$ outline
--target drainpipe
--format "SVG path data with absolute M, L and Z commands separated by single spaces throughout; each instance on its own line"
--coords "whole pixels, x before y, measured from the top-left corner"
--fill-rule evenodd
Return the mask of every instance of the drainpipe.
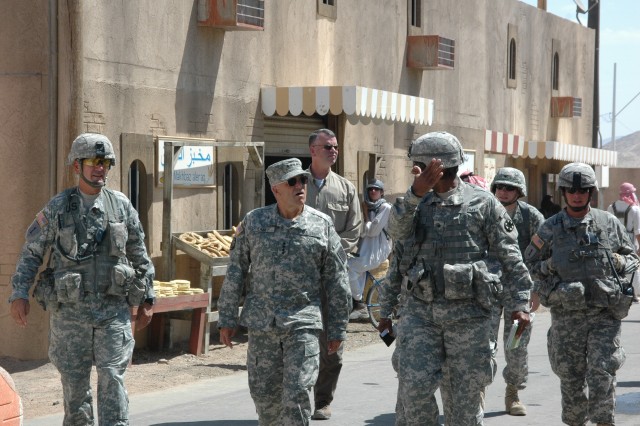
M 48 127 L 49 131 L 48 138 L 49 168 L 49 196 L 51 197 L 57 193 L 57 144 L 58 122 L 57 118 L 58 104 L 58 86 L 57 82 L 58 76 L 58 21 L 57 17 L 58 11 L 58 7 L 57 0 L 49 0 L 49 60 L 48 85 L 49 89 L 48 102 Z

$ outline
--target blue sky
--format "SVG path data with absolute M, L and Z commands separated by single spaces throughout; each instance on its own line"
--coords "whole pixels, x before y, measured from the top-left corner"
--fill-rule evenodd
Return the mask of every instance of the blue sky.
M 640 95 L 622 110 L 640 91 L 640 0 L 600 0 L 600 24 L 600 131 L 604 142 L 611 137 L 612 124 L 611 119 L 613 108 L 613 87 L 614 63 L 617 63 L 616 78 L 616 116 L 615 127 L 616 139 L 640 130 Z M 566 19 L 576 22 L 576 6 L 573 0 L 547 0 L 547 11 Z M 583 25 L 587 25 L 587 15 L 581 14 L 580 19 Z M 537 7 L 537 0 L 522 0 L 528 4 Z M 588 0 L 580 0 L 584 6 L 588 6 Z

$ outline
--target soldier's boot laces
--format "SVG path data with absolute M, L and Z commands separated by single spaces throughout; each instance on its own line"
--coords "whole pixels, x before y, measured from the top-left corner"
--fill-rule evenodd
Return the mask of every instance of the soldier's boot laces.
M 507 385 L 505 395 L 505 404 L 506 410 L 510 415 L 515 416 L 525 416 L 527 413 L 526 406 L 519 400 L 518 391 L 517 387 L 513 385 Z

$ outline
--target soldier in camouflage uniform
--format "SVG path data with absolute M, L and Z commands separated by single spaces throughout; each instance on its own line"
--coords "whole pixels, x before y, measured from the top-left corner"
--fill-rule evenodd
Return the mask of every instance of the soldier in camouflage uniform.
M 321 294 L 325 294 L 327 316 L 325 320 L 329 353 L 335 353 L 345 339 L 351 296 L 346 268 L 346 255 L 330 218 L 305 204 L 306 184 L 310 174 L 302 170 L 300 160 L 293 158 L 278 162 L 268 167 L 266 172 L 277 203 L 249 212 L 240 225 L 231 247 L 230 262 L 218 302 L 220 337 L 222 343 L 232 348 L 231 340 L 239 323 L 249 329 L 249 344 L 247 362 L 250 392 L 256 406 L 260 425 L 308 425 L 311 416 L 310 391 L 317 378 L 319 366 L 319 334 L 323 327 Z M 246 296 L 241 316 L 237 320 L 240 298 L 246 285 Z
M 501 289 L 498 277 L 488 271 L 485 260 L 490 249 L 495 252 L 507 275 L 505 291 L 510 294 L 508 309 L 512 318 L 529 325 L 529 294 L 532 284 L 518 248 L 515 227 L 505 210 L 489 192 L 463 182 L 457 176 L 458 166 L 464 162 L 463 149 L 456 137 L 444 132 L 433 132 L 422 136 L 412 143 L 408 156 L 413 162 L 414 181 L 404 197 L 396 200 L 389 224 L 389 232 L 394 239 L 403 240 L 405 252 L 400 267 L 407 296 L 401 307 L 398 334 L 399 367 L 398 372 L 400 397 L 407 425 L 438 425 L 438 409 L 434 395 L 443 378 L 444 369 L 449 382 L 443 385 L 451 394 L 450 403 L 456 407 L 445 407 L 446 423 L 458 426 L 481 425 L 480 393 L 492 380 L 490 337 L 491 332 L 490 311 Z
M 129 306 L 143 305 L 139 310 L 139 328 L 146 326 L 151 319 L 154 299 L 153 285 L 154 269 L 144 244 L 144 234 L 136 211 L 123 193 L 105 188 L 108 172 L 116 160 L 111 142 L 104 135 L 87 133 L 79 135 L 73 142 L 68 161 L 80 177 L 78 186 L 65 190 L 51 199 L 27 230 L 25 242 L 12 279 L 13 291 L 9 299 L 12 316 L 19 326 L 26 327 L 29 310 L 29 290 L 44 259 L 48 256 L 47 267 L 41 274 L 34 290 L 34 297 L 50 314 L 49 357 L 60 373 L 63 387 L 65 416 L 63 425 L 94 425 L 94 420 L 90 373 L 94 362 L 98 373 L 98 420 L 100 425 L 128 425 L 128 397 L 124 385 L 124 375 L 134 349 Z
M 561 381 L 562 421 L 569 425 L 584 425 L 589 421 L 602 426 L 614 425 L 616 373 L 626 359 L 621 344 L 621 321 L 628 313 L 633 297 L 629 279 L 639 265 L 634 246 L 620 221 L 610 213 L 590 207 L 591 197 L 598 189 L 595 173 L 591 167 L 582 163 L 569 163 L 561 169 L 558 185 L 568 207 L 544 222 L 532 240 L 525 254 L 541 304 L 550 308 L 552 317 L 547 343 L 551 368 Z
M 505 208 L 515 226 L 518 233 L 518 245 L 523 256 L 531 238 L 536 232 L 544 220 L 543 215 L 533 206 L 517 199 L 527 196 L 526 182 L 524 175 L 520 170 L 509 167 L 505 167 L 498 170 L 490 186 L 491 191 Z M 505 310 L 504 315 L 503 342 L 506 366 L 503 370 L 503 377 L 506 383 L 505 400 L 505 409 L 510 415 L 519 416 L 526 416 L 526 407 L 519 399 L 518 391 L 525 388 L 528 377 L 528 352 L 527 348 L 531 334 L 531 326 L 524 329 L 520 336 L 520 342 L 518 348 L 508 349 L 506 345 L 513 323 L 510 318 L 511 314 Z M 494 356 L 497 351 L 497 344 L 499 331 L 500 319 L 503 314 L 503 307 L 510 304 L 508 300 L 500 300 L 498 305 L 492 311 L 494 350 Z M 508 298 L 510 293 L 504 293 L 502 297 Z M 536 310 L 538 306 L 532 306 L 532 311 Z M 493 253 L 489 253 L 492 258 Z M 503 273 L 498 270 L 498 274 Z

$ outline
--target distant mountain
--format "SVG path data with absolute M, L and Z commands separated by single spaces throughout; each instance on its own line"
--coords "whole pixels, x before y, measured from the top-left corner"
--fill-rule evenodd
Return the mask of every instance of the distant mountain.
M 633 133 L 616 139 L 615 144 L 615 151 L 624 155 L 618 155 L 618 159 L 617 166 L 621 168 L 632 168 L 640 167 L 640 131 L 638 131 Z M 613 143 L 608 142 L 602 146 L 602 149 L 613 150 Z

